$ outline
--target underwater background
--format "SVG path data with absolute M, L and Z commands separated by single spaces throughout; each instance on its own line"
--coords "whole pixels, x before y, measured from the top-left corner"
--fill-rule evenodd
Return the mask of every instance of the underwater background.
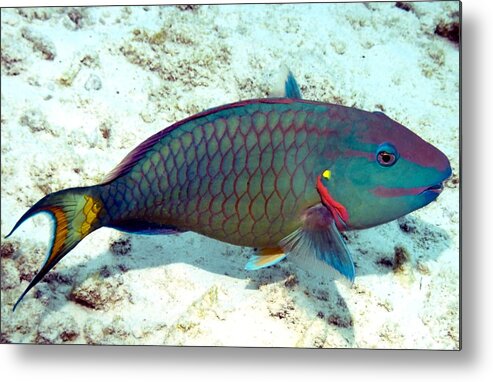
M 65 8 L 2 9 L 1 110 L 1 342 L 121 344 L 458 349 L 459 342 L 459 51 L 454 32 L 458 20 L 459 2 L 391 3 L 384 3 Z M 243 269 L 252 252 L 191 233 L 174 236 L 133 236 L 103 228 L 87 237 L 36 286 L 13 313 L 12 306 L 43 262 L 51 235 L 52 221 L 42 214 L 23 224 L 9 240 L 4 239 L 19 217 L 45 194 L 65 188 L 98 183 L 138 143 L 174 122 L 205 109 L 241 99 L 266 97 L 274 93 L 276 84 L 287 68 L 292 70 L 306 99 L 336 103 L 368 110 L 381 110 L 442 150 L 450 158 L 453 176 L 436 202 L 397 221 L 371 229 L 345 233 L 358 270 L 354 286 L 296 266 L 288 259 L 274 266 L 253 273 Z

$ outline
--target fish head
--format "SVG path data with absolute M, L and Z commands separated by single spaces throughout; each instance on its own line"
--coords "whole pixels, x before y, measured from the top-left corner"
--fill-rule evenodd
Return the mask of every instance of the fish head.
M 320 170 L 317 187 L 323 203 L 329 208 L 338 219 L 340 229 L 357 229 L 370 227 L 391 221 L 427 205 L 438 197 L 443 189 L 443 183 L 452 173 L 448 158 L 438 149 L 407 128 L 382 113 L 362 112 L 365 117 L 352 124 L 350 129 L 346 129 L 345 134 L 340 134 L 337 144 L 330 147 L 325 155 L 326 163 L 330 168 Z

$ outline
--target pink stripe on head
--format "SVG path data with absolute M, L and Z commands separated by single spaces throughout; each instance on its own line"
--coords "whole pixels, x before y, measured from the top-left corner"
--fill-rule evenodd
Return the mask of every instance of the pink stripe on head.
M 417 195 L 427 189 L 428 187 L 403 188 L 389 188 L 381 186 L 378 186 L 371 191 L 376 195 L 382 197 L 396 197 L 412 195 Z
M 362 157 L 367 159 L 370 161 L 371 161 L 375 160 L 375 154 L 370 152 L 354 150 L 346 150 L 344 153 L 345 156 L 356 157 Z
M 353 150 L 349 149 L 341 152 L 335 151 L 326 151 L 323 156 L 327 159 L 337 159 L 341 157 L 341 156 L 348 157 L 358 157 L 365 158 L 370 161 L 376 160 L 375 159 L 375 153 L 358 150 Z
M 363 140 L 368 143 L 380 144 L 384 142 L 392 143 L 398 150 L 400 157 L 424 167 L 432 167 L 441 172 L 447 170 L 450 166 L 448 159 L 442 152 L 432 145 L 425 141 L 412 131 L 382 114 L 369 113 L 373 116 L 369 118 L 368 123 L 369 127 Z

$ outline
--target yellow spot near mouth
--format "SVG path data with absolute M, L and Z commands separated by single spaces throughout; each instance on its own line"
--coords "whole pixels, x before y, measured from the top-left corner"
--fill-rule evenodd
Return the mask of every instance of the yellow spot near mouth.
M 83 213 L 85 216 L 85 221 L 82 223 L 80 231 L 83 236 L 87 234 L 91 227 L 93 222 L 96 220 L 100 210 L 101 210 L 101 203 L 90 196 L 84 195 L 86 202 L 83 208 Z
M 331 175 L 331 171 L 327 169 L 327 170 L 324 171 L 322 175 L 324 178 L 328 180 L 329 178 L 330 180 Z

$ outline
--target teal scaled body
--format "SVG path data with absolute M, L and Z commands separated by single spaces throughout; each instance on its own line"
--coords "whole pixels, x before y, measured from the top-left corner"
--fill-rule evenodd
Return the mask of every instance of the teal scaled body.
M 274 264 L 289 254 L 293 256 L 310 256 L 334 268 L 350 280 L 354 279 L 354 267 L 350 253 L 340 233 L 344 230 L 366 228 L 398 218 L 433 201 L 442 190 L 442 182 L 451 175 L 450 163 L 443 153 L 403 126 L 384 115 L 332 104 L 302 100 L 296 82 L 290 73 L 285 83 L 286 97 L 242 101 L 208 110 L 179 122 L 149 138 L 131 152 L 99 185 L 64 190 L 45 196 L 20 218 L 13 231 L 27 218 L 38 212 L 49 212 L 55 221 L 55 232 L 52 246 L 44 265 L 23 294 L 20 299 L 67 253 L 88 234 L 103 226 L 136 233 L 162 234 L 192 231 L 232 244 L 260 248 L 247 265 L 246 269 L 257 269 Z
M 256 247 L 277 247 L 279 241 L 299 227 L 301 213 L 320 199 L 315 187 L 316 177 L 325 164 L 322 159 L 330 129 L 326 105 L 284 99 L 268 99 L 236 103 L 211 110 L 151 138 L 152 145 L 128 171 L 101 188 L 101 200 L 106 207 L 108 225 L 127 227 L 129 219 L 137 222 L 138 229 L 156 225 L 194 231 L 233 244 Z

